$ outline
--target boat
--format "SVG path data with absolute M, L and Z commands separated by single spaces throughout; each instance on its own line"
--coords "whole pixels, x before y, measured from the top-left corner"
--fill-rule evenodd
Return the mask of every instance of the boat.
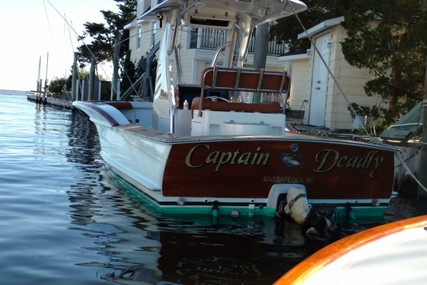
M 290 285 L 329 284 L 373 284 L 377 285 L 384 284 L 425 284 L 427 274 L 424 267 L 427 262 L 427 216 L 418 216 L 385 224 L 362 231 L 339 240 L 321 249 L 299 263 L 273 284 L 279 285 L 283 284 Z
M 418 186 L 427 191 L 427 190 L 417 178 L 417 174 L 420 170 L 421 156 L 421 138 L 424 119 L 422 105 L 423 101 L 421 100 L 406 114 L 401 117 L 395 124 L 391 125 L 380 133 L 379 136 L 385 143 L 398 147 L 400 151 L 400 156 L 398 157 L 401 162 L 397 165 L 395 170 L 396 180 L 399 185 L 399 195 L 409 197 L 417 197 Z
M 97 128 L 101 147 L 101 156 L 121 187 L 129 189 L 161 214 L 194 214 L 246 216 L 258 215 L 269 216 L 297 214 L 299 221 L 303 221 L 314 204 L 334 207 L 333 217 L 360 223 L 373 218 L 381 218 L 394 192 L 394 169 L 396 148 L 385 145 L 306 135 L 291 131 L 287 127 L 284 108 L 290 81 L 286 72 L 251 68 L 246 61 L 249 38 L 256 26 L 304 11 L 308 7 L 300 0 L 220 0 L 166 0 L 160 1 L 138 19 L 141 20 L 158 19 L 163 30 L 163 37 L 160 43 L 155 87 L 152 101 L 74 102 L 74 106 L 88 115 Z M 179 55 L 179 47 L 175 43 L 183 25 L 224 30 L 228 40 L 213 53 L 211 66 L 206 67 L 200 75 L 198 84 L 182 82 L 182 66 Z M 279 101 L 248 102 L 249 95 L 254 93 L 279 98 Z

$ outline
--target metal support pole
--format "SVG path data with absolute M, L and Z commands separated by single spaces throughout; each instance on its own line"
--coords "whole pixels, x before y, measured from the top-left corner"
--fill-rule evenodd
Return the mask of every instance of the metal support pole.
M 269 23 L 264 23 L 266 24 L 261 24 L 256 27 L 255 47 L 254 54 L 254 62 L 253 64 L 255 69 L 258 70 L 264 69 L 266 65 L 267 54 L 268 50 L 269 34 Z M 253 103 L 261 103 L 261 92 L 254 92 L 252 100 Z
M 48 77 L 48 73 L 49 57 L 49 53 L 47 53 L 46 67 L 45 82 L 43 97 L 43 103 L 45 104 L 47 100 L 47 96 L 48 82 L 47 75 Z
M 101 93 L 102 83 L 99 79 L 98 84 L 98 99 L 96 100 L 101 101 Z
M 76 94 L 76 100 L 83 100 L 83 97 L 79 98 L 80 90 L 80 81 L 81 83 L 80 79 L 77 79 L 75 83 L 77 85 L 75 86 L 76 92 L 75 90 Z
M 77 85 L 77 60 L 78 54 L 76 51 L 74 54 L 73 66 L 72 73 L 72 81 L 71 92 L 72 100 L 78 100 L 76 91 L 77 89 L 76 83 Z
M 119 35 L 115 35 L 115 41 L 113 53 L 113 71 L 112 86 L 112 90 L 111 99 L 119 97 L 120 95 L 118 91 L 119 85 L 118 87 L 119 75 L 119 66 L 120 46 L 120 40 Z
M 91 63 L 90 71 L 89 75 L 88 92 L 88 100 L 93 100 L 94 96 L 95 73 L 96 59 L 93 57 L 92 56 Z

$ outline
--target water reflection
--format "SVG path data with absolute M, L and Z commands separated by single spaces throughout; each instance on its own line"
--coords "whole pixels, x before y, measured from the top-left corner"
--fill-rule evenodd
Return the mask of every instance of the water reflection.
M 279 220 L 254 218 L 245 220 L 198 218 L 177 219 L 156 216 L 130 194 L 115 186 L 101 159 L 96 129 L 88 119 L 77 113 L 46 107 L 36 108 L 33 103 L 26 102 L 25 97 L 3 96 L 0 101 L 1 106 L 0 117 L 5 123 L 4 128 L 0 129 L 1 154 L 1 215 L 2 235 L 0 239 L 2 254 L 0 259 L 2 284 L 112 284 L 270 284 L 296 263 L 311 252 L 300 232 L 299 227 Z
M 162 272 L 164 280 L 169 280 L 183 284 L 271 284 L 275 279 L 301 259 L 305 255 L 304 243 L 300 236 L 297 240 L 292 240 L 293 246 L 288 245 L 285 238 L 280 241 L 273 233 L 268 233 L 268 229 L 284 230 L 284 224 L 266 223 L 262 221 L 257 221 L 250 230 L 242 225 L 229 226 L 225 225 L 212 227 L 199 228 L 197 233 L 192 233 L 165 231 L 160 231 L 160 240 L 161 244 L 160 257 L 158 262 L 159 268 Z M 299 239 L 300 245 L 296 245 Z
M 95 168 L 99 168 L 100 160 L 99 152 L 100 150 L 99 142 L 95 125 L 84 116 L 78 112 L 74 112 L 70 114 L 70 126 L 67 132 L 67 136 L 69 139 L 69 145 L 72 147 L 66 155 L 66 156 L 70 162 L 75 163 L 82 166 L 89 166 L 93 165 Z

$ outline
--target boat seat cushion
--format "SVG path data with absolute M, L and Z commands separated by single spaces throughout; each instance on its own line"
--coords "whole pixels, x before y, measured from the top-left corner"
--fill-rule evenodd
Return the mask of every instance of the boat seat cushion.
M 217 101 L 212 101 L 206 98 L 203 101 L 202 108 L 203 110 L 222 111 L 248 112 L 271 113 L 280 113 L 280 103 L 275 101 L 271 102 L 267 102 L 254 104 L 244 103 L 229 102 Z M 196 96 L 192 101 L 191 108 L 193 114 L 195 110 L 199 110 L 200 106 L 200 102 L 201 98 Z

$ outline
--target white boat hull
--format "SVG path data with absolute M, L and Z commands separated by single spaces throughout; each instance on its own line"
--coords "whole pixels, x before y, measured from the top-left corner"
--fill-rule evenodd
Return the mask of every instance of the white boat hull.
M 363 231 L 340 240 L 320 250 L 297 265 L 278 280 L 275 285 L 292 285 L 329 284 L 334 285 L 343 284 L 347 285 L 352 284 L 356 285 L 365 284 L 385 285 L 394 284 L 426 284 L 427 274 L 425 267 L 427 263 L 427 216 L 421 216 L 383 225 Z
M 293 186 L 306 190 L 309 203 L 316 204 L 332 204 L 340 206 L 344 209 L 347 205 L 367 208 L 380 207 L 383 211 L 391 198 L 394 184 L 394 149 L 386 146 L 309 136 L 288 134 L 281 136 L 254 135 L 240 136 L 223 135 L 207 136 L 176 136 L 140 126 L 131 125 L 119 114 L 106 112 L 112 107 L 105 104 L 77 102 L 75 105 L 90 115 L 97 127 L 101 146 L 101 154 L 109 168 L 137 192 L 158 208 L 159 212 L 182 213 L 210 213 L 214 209 L 227 214 L 237 209 L 241 213 L 275 215 L 279 202 Z
M 306 5 L 298 0 L 277 1 L 273 0 L 252 1 L 216 0 L 192 1 L 166 0 L 160 2 L 138 18 L 138 23 L 155 17 L 159 20 L 163 35 L 159 45 L 155 85 L 151 96 L 152 102 L 111 102 L 107 104 L 91 102 L 73 102 L 74 106 L 85 112 L 96 125 L 99 133 L 102 157 L 123 186 L 138 194 L 162 212 L 181 213 L 237 213 L 275 215 L 290 189 L 295 189 L 307 194 L 309 203 L 335 204 L 345 209 L 343 216 L 352 216 L 354 207 L 358 209 L 384 209 L 392 196 L 394 184 L 394 148 L 357 142 L 286 134 L 286 116 L 283 111 L 286 105 L 286 98 L 290 85 L 290 79 L 286 71 L 270 71 L 262 69 L 245 68 L 250 38 L 257 25 L 274 22 L 278 19 L 306 10 Z M 184 82 L 182 74 L 188 59 L 180 56 L 178 40 L 187 30 L 184 25 L 193 28 L 215 29 L 227 36 L 225 40 L 212 55 L 212 64 L 200 73 L 199 84 Z M 265 102 L 255 102 L 261 95 L 266 98 Z M 217 60 L 222 50 L 225 55 Z

